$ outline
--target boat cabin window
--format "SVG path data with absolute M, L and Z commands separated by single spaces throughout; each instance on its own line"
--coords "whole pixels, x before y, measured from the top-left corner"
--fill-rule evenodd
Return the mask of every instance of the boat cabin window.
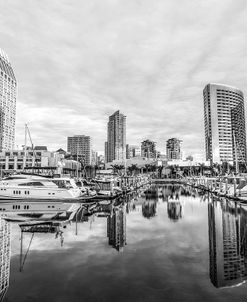
M 68 188 L 73 188 L 69 180 L 53 180 L 53 184 L 54 182 L 58 187 L 59 188 L 65 188 L 70 189 Z
M 19 186 L 44 186 L 44 184 L 40 182 L 26 182 L 28 183 L 23 183 L 17 185 Z
M 3 179 L 4 180 L 13 180 L 26 179 L 26 177 L 16 176 L 10 176 Z
M 13 209 L 20 209 L 20 205 L 13 205 Z
M 79 187 L 82 187 L 82 183 L 79 181 L 77 183 L 76 181 L 76 185 Z
M 233 179 L 235 178 L 228 178 L 228 184 L 234 184 L 234 180 L 236 183 L 237 184 L 239 184 L 241 179 L 239 178 Z

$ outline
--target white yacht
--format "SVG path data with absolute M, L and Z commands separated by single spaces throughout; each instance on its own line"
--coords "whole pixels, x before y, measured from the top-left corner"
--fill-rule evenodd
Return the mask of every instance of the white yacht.
M 70 178 L 48 178 L 36 175 L 20 174 L 16 174 L 5 178 L 0 181 L 0 199 L 3 200 L 69 200 L 80 199 L 83 195 L 80 189 L 76 185 L 75 181 Z

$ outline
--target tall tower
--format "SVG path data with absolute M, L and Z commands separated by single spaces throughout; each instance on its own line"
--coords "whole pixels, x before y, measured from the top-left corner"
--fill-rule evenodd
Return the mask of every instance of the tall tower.
M 16 107 L 17 87 L 17 82 L 12 68 L 9 60 L 6 54 L 0 49 L 0 151 L 5 150 L 10 150 L 14 148 L 15 136 Z
M 167 157 L 169 161 L 175 160 L 179 160 L 182 159 L 181 148 L 181 143 L 182 141 L 176 138 L 172 138 L 167 140 L 166 145 Z
M 126 116 L 125 116 L 119 112 L 121 111 L 116 111 L 114 114 L 109 117 L 108 126 L 107 138 L 107 142 L 105 145 L 105 150 L 107 150 L 107 155 L 106 162 L 112 162 L 113 160 L 117 160 L 124 161 L 126 157 Z
M 82 156 L 86 165 L 90 165 L 91 163 L 92 150 L 91 149 L 91 138 L 90 136 L 80 135 L 75 135 L 72 137 L 68 137 L 67 140 L 67 151 L 71 153 L 75 158 L 79 158 L 79 160 Z
M 246 163 L 246 134 L 245 125 L 244 102 L 243 92 L 234 87 L 214 83 L 206 85 L 203 91 L 204 103 L 204 116 L 205 134 L 206 160 L 211 160 L 211 163 L 217 163 L 228 162 L 232 164 L 237 162 L 242 163 Z
M 156 142 L 152 141 L 148 139 L 146 140 L 144 140 L 141 144 L 141 155 L 142 157 L 151 158 L 156 158 L 157 156 L 156 146 Z

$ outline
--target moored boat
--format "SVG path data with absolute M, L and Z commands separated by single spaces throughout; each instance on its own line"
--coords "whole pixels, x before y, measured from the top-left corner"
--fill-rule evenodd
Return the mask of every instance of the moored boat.
M 3 200 L 73 200 L 82 198 L 84 194 L 81 191 L 76 185 L 75 181 L 70 178 L 48 178 L 40 176 L 35 175 L 21 174 L 15 174 L 17 175 L 12 175 L 0 181 L 0 199 Z

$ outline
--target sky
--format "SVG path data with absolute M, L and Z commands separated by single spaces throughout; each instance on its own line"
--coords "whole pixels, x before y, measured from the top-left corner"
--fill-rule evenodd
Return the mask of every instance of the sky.
M 175 136 L 183 141 L 183 149 L 187 154 L 204 153 L 203 97 L 202 92 L 205 85 L 210 82 L 222 83 L 238 87 L 246 94 L 247 54 L 247 0 L 154 0 L 83 0 L 1 0 L 0 5 L 0 47 L 8 55 L 18 81 L 17 115 L 16 122 L 16 143 L 19 147 L 24 144 L 24 124 L 28 123 L 34 145 L 47 145 L 50 150 L 66 148 L 67 136 L 82 134 L 91 136 L 94 150 L 103 151 L 106 134 L 108 117 L 118 109 L 127 116 L 127 144 L 138 144 L 145 139 L 151 139 L 157 142 L 157 148 L 164 152 L 166 140 Z

